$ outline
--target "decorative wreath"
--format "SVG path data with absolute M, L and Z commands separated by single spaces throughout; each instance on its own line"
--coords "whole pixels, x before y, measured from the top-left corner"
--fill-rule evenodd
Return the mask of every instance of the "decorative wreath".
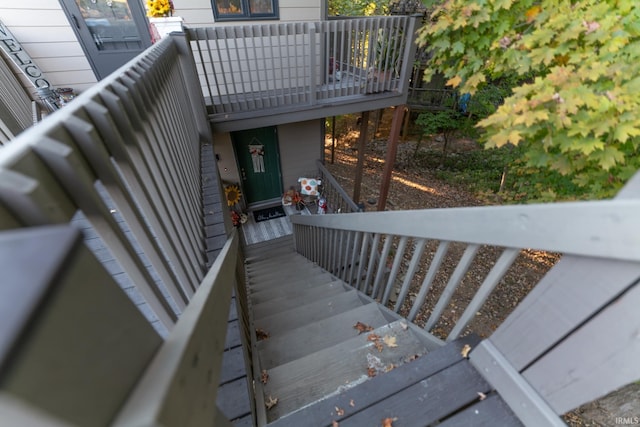
M 233 206 L 239 202 L 241 197 L 241 192 L 237 185 L 230 185 L 225 187 L 225 194 L 227 201 L 228 206 Z

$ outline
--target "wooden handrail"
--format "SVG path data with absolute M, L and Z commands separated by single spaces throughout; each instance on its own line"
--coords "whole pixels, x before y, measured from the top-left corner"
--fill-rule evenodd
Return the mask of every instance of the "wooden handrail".
M 380 233 L 401 236 L 507 247 L 538 249 L 576 255 L 614 259 L 640 261 L 640 236 L 634 233 L 640 229 L 640 217 L 634 216 L 640 206 L 640 200 L 609 200 L 605 201 L 571 202 L 550 204 L 498 206 L 358 213 L 345 216 L 301 216 L 291 219 L 296 225 L 309 226 L 367 233 Z
M 80 95 L 70 104 L 50 115 L 37 126 L 29 129 L 0 151 L 0 219 L 8 221 L 5 211 L 18 218 L 23 226 L 76 222 L 89 229 L 94 239 L 91 243 L 103 261 L 117 261 L 112 274 L 122 273 L 136 290 L 137 297 L 148 304 L 150 317 L 157 317 L 165 331 L 169 331 L 197 288 L 206 268 L 202 197 L 200 190 L 201 143 L 212 141 L 201 91 L 196 80 L 193 58 L 184 36 L 174 35 L 154 45 L 131 62 Z
M 316 164 L 318 168 L 322 182 L 322 194 L 326 199 L 331 212 L 334 213 L 344 213 L 361 212 L 362 210 L 348 195 L 333 176 L 331 174 L 321 161 L 317 160 Z
M 640 206 L 638 198 L 618 198 L 610 201 L 563 203 L 540 205 L 501 206 L 361 213 L 344 215 L 304 216 L 292 217 L 296 250 L 340 278 L 384 304 L 389 302 L 392 291 L 396 290 L 397 298 L 389 307 L 398 312 L 409 297 L 409 289 L 419 289 L 410 305 L 408 320 L 415 321 L 429 295 L 436 276 L 447 258 L 453 243 L 466 247 L 460 258 L 450 260 L 449 264 L 457 265 L 425 325 L 426 330 L 432 330 L 440 319 L 453 294 L 462 282 L 481 246 L 501 247 L 502 254 L 483 279 L 473 298 L 447 334 L 440 337 L 449 341 L 460 336 L 524 248 L 550 251 L 587 259 L 601 259 L 619 262 L 640 262 L 640 219 L 636 214 Z M 427 246 L 434 255 L 423 267 L 424 279 L 417 279 L 417 274 L 423 262 Z M 624 194 L 635 193 L 640 183 L 640 175 L 625 188 Z
M 211 423 L 217 415 L 216 398 L 222 363 L 228 314 L 232 291 L 237 284 L 237 266 L 239 251 L 239 235 L 234 229 L 231 235 L 218 257 L 207 273 L 190 303 L 152 362 L 116 420 L 113 426 L 152 425 L 200 426 Z

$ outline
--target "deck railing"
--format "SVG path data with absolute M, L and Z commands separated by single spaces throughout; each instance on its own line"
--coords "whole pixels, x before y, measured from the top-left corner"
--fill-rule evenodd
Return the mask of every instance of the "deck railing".
M 214 208 L 209 195 L 222 193 L 218 180 L 211 179 L 209 163 L 215 162 L 212 152 L 208 161 L 202 159 L 213 142 L 190 48 L 184 35 L 173 35 L 160 42 L 0 149 L 0 231 L 68 223 L 83 230 L 83 253 L 78 274 L 73 274 L 73 289 L 93 289 L 99 285 L 109 289 L 109 295 L 119 296 L 118 305 L 111 306 L 97 296 L 92 300 L 70 291 L 61 303 L 44 290 L 42 299 L 15 315 L 31 322 L 10 326 L 18 331 L 2 330 L 1 342 L 21 346 L 26 335 L 74 356 L 51 360 L 44 351 L 38 356 L 42 366 L 56 366 L 56 375 L 27 374 L 28 379 L 10 370 L 21 387 L 18 399 L 48 410 L 63 422 L 75 425 L 106 424 L 125 425 L 201 425 L 216 419 L 219 425 L 230 425 L 215 405 L 233 288 L 239 308 L 246 310 L 239 239 L 234 231 L 214 261 L 208 259 L 207 235 L 213 208 L 222 219 L 222 208 Z M 67 326 L 50 327 L 44 339 L 30 327 L 54 306 L 74 309 L 60 315 Z M 104 350 L 100 364 L 95 357 L 72 364 L 97 348 Z M 19 263 L 2 272 L 17 279 L 25 265 Z M 32 266 L 36 272 L 46 254 L 32 253 Z M 16 300 L 31 295 L 27 285 L 14 292 Z M 238 320 L 246 336 L 248 332 L 245 310 Z M 22 386 L 36 375 L 38 385 L 26 391 Z M 62 280 L 54 276 L 41 279 L 53 287 Z M 34 354 L 20 346 L 20 362 Z M 134 338 L 140 329 L 148 334 L 137 343 Z M 75 312 L 80 322 L 89 317 L 93 323 L 76 325 Z M 150 320 L 165 342 L 146 323 Z M 116 322 L 108 322 L 126 312 L 127 316 Z M 82 331 L 66 339 L 68 331 Z M 22 416 L 31 412 L 26 404 Z M 127 300 L 119 285 L 133 301 Z M 133 302 L 147 319 L 134 309 Z M 106 381 L 111 375 L 119 381 Z
M 394 16 L 341 20 L 187 29 L 197 64 L 202 90 L 215 115 L 242 113 L 269 108 L 280 108 L 331 103 L 337 99 L 376 93 L 398 94 L 406 91 L 415 51 L 413 44 L 417 18 L 405 16 Z
M 322 196 L 326 199 L 328 210 L 331 213 L 345 213 L 360 212 L 363 210 L 354 202 L 331 174 L 324 166 L 321 161 L 317 161 L 317 165 L 322 185 Z
M 34 121 L 33 114 L 34 104 L 29 97 L 4 58 L 0 58 L 0 146 L 7 143 L 18 134 L 32 125 Z
M 0 150 L 0 229 L 79 221 L 93 237 L 94 247 L 101 259 L 113 266 L 113 273 L 123 273 L 135 299 L 147 302 L 151 318 L 157 318 L 166 330 L 171 330 L 179 313 L 185 308 L 205 274 L 206 267 L 200 168 L 201 143 L 212 143 L 203 100 L 196 80 L 191 53 L 184 37 L 172 37 L 157 44 L 135 60 L 100 82 L 69 104 Z
M 417 322 L 444 342 L 458 338 L 482 309 L 486 300 L 514 263 L 523 249 L 536 249 L 583 257 L 640 262 L 640 219 L 637 215 L 640 200 L 623 198 L 624 194 L 637 193 L 640 186 L 640 173 L 616 200 L 554 204 L 361 213 L 345 215 L 305 216 L 292 217 L 296 250 L 338 277 L 413 321 Z M 465 278 L 476 257 L 490 246 L 498 253 L 490 271 L 484 273 L 474 272 L 474 278 Z M 453 293 L 462 288 L 473 296 L 466 308 L 449 306 Z M 439 323 L 445 310 L 456 312 L 453 322 Z M 437 275 L 447 278 L 446 285 L 436 292 L 434 282 Z M 476 288 L 468 283 L 476 280 Z M 438 333 L 433 332 L 438 325 Z

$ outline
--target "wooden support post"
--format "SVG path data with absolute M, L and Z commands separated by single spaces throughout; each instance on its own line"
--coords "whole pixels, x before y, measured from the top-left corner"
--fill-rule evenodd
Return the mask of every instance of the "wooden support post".
M 354 182 L 354 187 L 353 200 L 356 204 L 360 204 L 360 194 L 364 162 L 366 142 L 367 140 L 368 127 L 369 115 L 369 111 L 364 111 L 362 114 L 359 139 L 358 144 L 358 154 L 356 170 L 356 174 Z
M 409 132 L 409 127 L 411 115 L 411 110 L 408 106 L 406 109 L 406 113 L 404 116 L 404 121 L 402 135 L 402 140 L 403 142 L 407 140 Z
M 334 164 L 335 159 L 335 155 L 336 135 L 336 127 L 335 129 L 336 121 L 336 117 L 332 116 L 332 136 L 331 157 L 331 164 Z
M 405 107 L 404 105 L 395 106 L 388 142 L 387 152 L 378 201 L 377 210 L 380 211 L 384 211 L 389 190 L 391 177 L 397 152 L 397 148 Z

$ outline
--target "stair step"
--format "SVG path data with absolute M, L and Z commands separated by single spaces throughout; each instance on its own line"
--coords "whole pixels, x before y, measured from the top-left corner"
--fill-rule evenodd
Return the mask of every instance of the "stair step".
M 304 263 L 299 262 L 293 265 L 289 266 L 280 262 L 276 262 L 256 269 L 246 268 L 245 270 L 249 279 L 256 277 L 265 280 L 288 276 L 289 277 L 302 273 L 311 268 L 319 269 L 318 265 L 308 261 Z
M 339 281 L 335 281 L 308 289 L 296 288 L 292 289 L 288 288 L 278 288 L 275 293 L 270 293 L 269 299 L 262 301 L 258 298 L 252 298 L 253 303 L 252 308 L 254 319 L 259 319 L 266 316 L 303 305 L 311 301 L 315 301 L 320 299 L 348 291 L 350 288 L 345 286 L 343 282 Z
M 272 338 L 280 335 L 287 331 L 298 328 L 366 304 L 371 302 L 361 300 L 357 291 L 351 290 L 346 292 L 320 299 L 298 307 L 255 320 L 255 327 L 269 333 Z
M 277 366 L 300 358 L 358 336 L 359 332 L 353 326 L 359 322 L 377 328 L 389 323 L 390 319 L 386 318 L 376 304 L 367 304 L 322 320 L 289 331 L 277 337 L 258 342 L 258 348 L 261 369 L 271 369 Z
M 249 245 L 244 248 L 245 255 L 248 255 L 254 252 L 263 250 L 265 248 L 275 247 L 282 246 L 287 246 L 293 247 L 293 235 L 287 235 L 282 237 L 265 241 L 260 242 Z
M 265 401 L 270 397 L 278 399 L 278 403 L 267 412 L 268 421 L 272 421 L 338 392 L 364 382 L 370 378 L 368 370 L 371 359 L 378 368 L 401 365 L 412 356 L 427 353 L 427 345 L 409 328 L 405 329 L 407 322 L 399 320 L 338 344 L 276 367 L 267 371 L 269 377 L 264 389 Z M 381 353 L 368 338 L 371 332 L 382 338 L 386 336 L 395 337 L 397 347 L 391 348 L 384 344 Z M 377 375 L 384 375 L 381 370 Z
M 278 280 L 258 281 L 251 283 L 257 279 L 252 279 L 249 283 L 249 287 L 251 295 L 257 295 L 266 292 L 274 292 L 277 288 L 291 289 L 295 288 L 306 289 L 336 281 L 336 278 L 323 270 L 319 270 L 317 271 L 312 271 L 307 275 L 301 275 L 295 278 Z
M 245 262 L 251 263 L 263 261 L 263 260 L 275 255 L 281 255 L 287 253 L 297 253 L 293 247 L 292 241 L 289 245 L 270 245 L 259 248 L 250 248 L 245 251 Z
M 286 249 L 281 249 L 264 254 L 264 256 L 256 257 L 246 260 L 245 265 L 248 270 L 257 270 L 266 266 L 270 266 L 275 263 L 290 264 L 289 259 L 295 258 L 301 261 L 311 262 L 311 261 L 303 257 L 292 249 L 284 250 Z

